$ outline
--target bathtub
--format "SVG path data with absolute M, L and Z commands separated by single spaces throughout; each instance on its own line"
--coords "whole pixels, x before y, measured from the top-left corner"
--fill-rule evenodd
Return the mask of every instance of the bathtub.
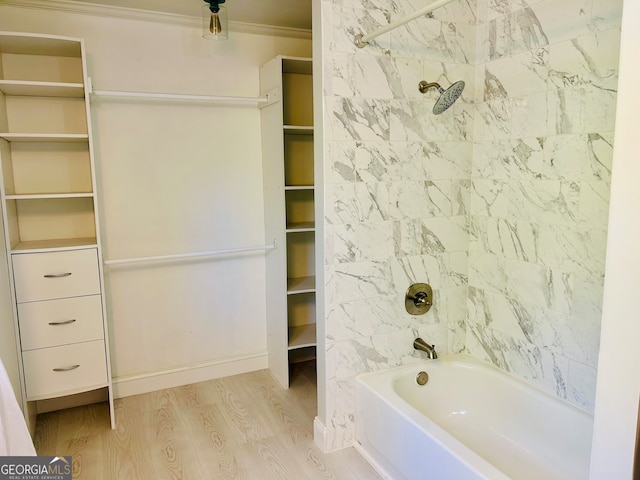
M 466 356 L 452 356 L 444 359 L 432 360 L 359 376 L 356 381 L 356 448 L 383 477 L 396 480 L 426 479 L 439 480 L 475 480 L 479 479 L 502 480 L 575 480 L 588 478 L 593 422 L 592 415 L 530 386 L 492 367 Z M 420 387 L 415 378 L 420 371 L 426 371 L 430 380 Z

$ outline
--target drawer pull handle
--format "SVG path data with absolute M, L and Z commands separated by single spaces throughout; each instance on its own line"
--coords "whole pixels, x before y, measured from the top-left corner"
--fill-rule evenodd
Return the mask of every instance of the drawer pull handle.
M 53 371 L 56 372 L 64 372 L 74 370 L 80 367 L 80 364 L 75 364 L 77 365 L 74 365 L 66 367 L 54 368 Z
M 49 322 L 48 324 L 52 326 L 68 325 L 69 324 L 76 322 L 76 319 L 70 319 L 70 320 L 54 322 Z
M 60 278 L 67 277 L 72 275 L 72 272 L 65 272 L 67 273 L 55 274 L 46 274 L 45 273 L 44 278 Z

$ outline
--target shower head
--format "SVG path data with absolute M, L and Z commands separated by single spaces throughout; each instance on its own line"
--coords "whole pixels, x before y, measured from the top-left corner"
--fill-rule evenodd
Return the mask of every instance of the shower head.
M 436 88 L 440 94 L 440 96 L 436 101 L 432 110 L 435 115 L 439 115 L 452 106 L 455 101 L 459 98 L 465 86 L 465 81 L 458 81 L 452 84 L 449 88 L 445 90 L 436 82 L 429 83 L 423 80 L 419 84 L 419 90 L 421 93 L 425 93 L 431 88 Z

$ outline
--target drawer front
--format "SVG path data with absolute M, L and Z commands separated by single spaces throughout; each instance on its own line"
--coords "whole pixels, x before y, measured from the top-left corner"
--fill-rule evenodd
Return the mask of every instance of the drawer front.
M 105 385 L 107 381 L 105 348 L 102 340 L 95 341 L 23 352 L 23 359 L 27 399 L 33 400 L 75 393 Z
M 23 254 L 12 255 L 16 293 L 18 303 L 87 295 L 100 294 L 100 288 L 97 253 L 97 249 L 83 249 L 70 251 Z
M 22 350 L 28 350 L 89 341 L 103 339 L 102 307 L 101 296 L 93 295 L 94 296 L 79 297 L 18 304 L 18 313 Z

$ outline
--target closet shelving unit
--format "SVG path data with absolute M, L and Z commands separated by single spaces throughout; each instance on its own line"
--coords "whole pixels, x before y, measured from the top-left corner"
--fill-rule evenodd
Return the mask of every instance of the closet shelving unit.
M 73 404 L 81 393 L 86 398 L 108 398 L 112 427 L 114 427 L 113 402 L 105 310 L 101 247 L 99 237 L 95 181 L 84 45 L 81 39 L 57 36 L 0 31 L 0 177 L 3 231 L 12 293 L 16 338 L 20 355 L 19 363 L 24 411 L 31 429 L 35 428 L 35 415 L 40 411 Z
M 315 243 L 314 192 L 312 62 L 310 58 L 278 56 L 261 67 L 260 74 L 261 95 L 266 95 L 270 100 L 261 110 L 266 239 L 275 239 L 278 248 L 267 256 L 267 325 L 269 364 L 271 371 L 283 386 L 289 387 L 289 363 L 315 358 L 316 336 L 315 305 L 316 292 L 315 273 Z

